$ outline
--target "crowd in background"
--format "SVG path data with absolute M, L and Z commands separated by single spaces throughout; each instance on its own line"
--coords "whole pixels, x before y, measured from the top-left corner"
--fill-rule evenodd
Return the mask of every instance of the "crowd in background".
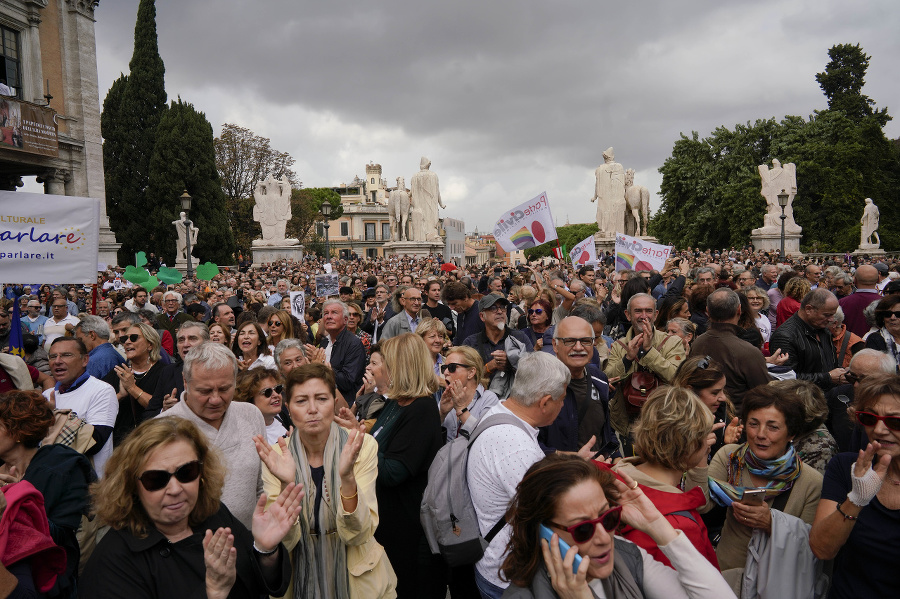
M 689 248 L 671 254 L 660 271 L 615 270 L 613 257 L 576 269 L 549 259 L 514 266 L 498 263 L 457 267 L 438 256 L 273 263 L 225 270 L 213 279 L 147 288 L 125 280 L 120 269 L 101 273 L 95 285 L 6 284 L 0 309 L 0 473 L 5 509 L 0 536 L 25 535 L 28 551 L 0 542 L 0 559 L 13 580 L 12 597 L 117 597 L 121 596 L 294 597 L 728 597 L 767 589 L 771 596 L 886 597 L 900 542 L 900 349 L 900 263 L 896 258 L 857 256 L 788 259 L 749 248 L 714 251 Z M 486 547 L 479 558 L 460 565 L 436 549 L 421 513 L 423 497 L 438 473 L 428 470 L 440 451 L 471 438 L 464 478 Z M 337 294 L 317 294 L 317 275 L 337 274 Z

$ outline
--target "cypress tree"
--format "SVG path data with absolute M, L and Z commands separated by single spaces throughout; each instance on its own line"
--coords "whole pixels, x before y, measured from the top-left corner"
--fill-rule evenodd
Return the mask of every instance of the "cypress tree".
M 141 0 L 138 9 L 135 31 L 135 42 L 129 75 L 116 81 L 104 102 L 104 113 L 101 118 L 106 174 L 108 210 L 112 227 L 122 245 L 119 256 L 120 264 L 130 264 L 136 251 L 157 249 L 148 244 L 144 229 L 146 193 L 149 183 L 150 157 L 155 145 L 157 127 L 166 108 L 167 97 L 164 84 L 164 65 L 158 51 L 155 0 Z M 108 158 L 106 144 L 110 145 Z
M 216 166 L 213 129 L 204 114 L 180 99 L 172 102 L 160 121 L 156 136 L 156 142 L 150 161 L 149 180 L 142 224 L 145 233 L 142 242 L 145 246 L 159 249 L 169 265 L 175 266 L 176 234 L 172 221 L 177 219 L 181 210 L 178 198 L 185 190 L 194 198 L 189 217 L 199 231 L 197 244 L 192 253 L 200 263 L 210 261 L 219 264 L 233 264 L 234 240 L 228 221 L 225 196 Z

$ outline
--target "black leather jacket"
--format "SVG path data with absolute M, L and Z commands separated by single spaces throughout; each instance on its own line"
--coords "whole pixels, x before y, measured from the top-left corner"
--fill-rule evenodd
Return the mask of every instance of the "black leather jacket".
M 815 329 L 800 318 L 799 313 L 795 313 L 772 333 L 769 346 L 770 352 L 774 354 L 779 348 L 790 355 L 784 366 L 792 368 L 799 379 L 811 381 L 827 392 L 833 385 L 829 372 L 836 367 L 836 354 L 829 331 L 825 329 Z

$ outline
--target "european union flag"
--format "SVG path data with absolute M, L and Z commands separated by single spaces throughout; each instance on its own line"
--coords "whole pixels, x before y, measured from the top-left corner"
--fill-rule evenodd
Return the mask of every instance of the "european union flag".
M 19 303 L 17 300 L 13 302 L 13 308 L 11 318 L 11 327 L 9 339 L 9 353 L 16 355 L 24 359 L 25 354 Z

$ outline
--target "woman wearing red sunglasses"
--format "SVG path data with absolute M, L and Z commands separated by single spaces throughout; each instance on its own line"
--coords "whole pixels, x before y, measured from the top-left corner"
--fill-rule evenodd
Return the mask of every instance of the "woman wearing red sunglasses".
M 627 474 L 621 474 L 622 480 L 579 457 L 557 453 L 550 455 L 528 469 L 506 514 L 513 529 L 509 553 L 502 567 L 502 575 L 512 583 L 503 598 L 584 598 L 628 599 L 731 598 L 734 594 L 717 569 L 701 555 L 682 532 L 675 529 Z M 622 538 L 614 535 L 621 522 L 647 534 L 673 564 L 670 568 L 653 559 L 645 550 Z M 550 543 L 539 537 L 541 524 L 553 532 Z M 559 540 L 573 547 L 566 553 L 559 553 Z M 576 573 L 572 570 L 576 553 L 583 557 Z
M 834 573 L 829 597 L 837 599 L 855 597 L 894 597 L 898 587 L 894 575 L 900 553 L 900 445 L 900 376 L 893 374 L 874 374 L 866 377 L 855 390 L 855 402 L 850 411 L 858 423 L 863 426 L 870 442 L 863 452 L 838 454 L 826 468 L 821 498 L 810 534 L 810 547 L 817 558 L 824 560 L 834 559 Z

